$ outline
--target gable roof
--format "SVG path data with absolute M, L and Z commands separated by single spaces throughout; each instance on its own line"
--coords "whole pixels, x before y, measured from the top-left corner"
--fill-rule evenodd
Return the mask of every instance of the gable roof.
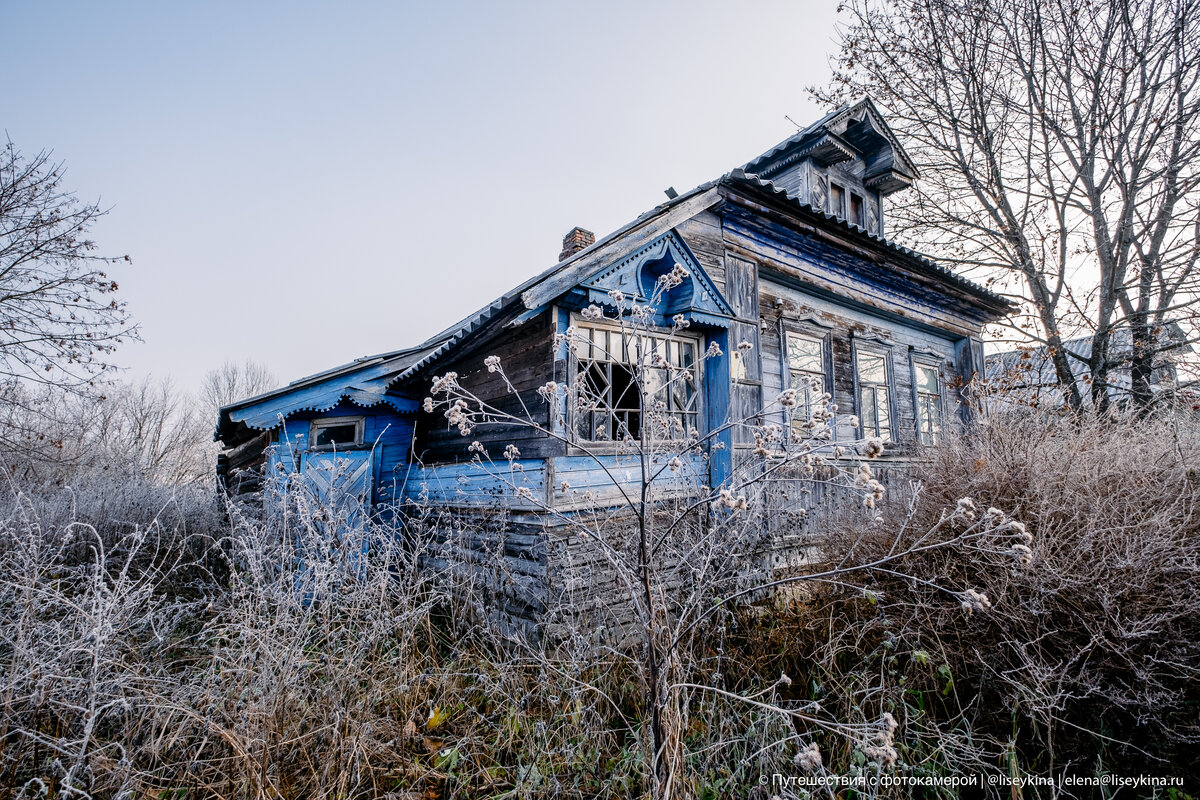
M 825 146 L 846 151 L 847 155 L 861 154 L 861 145 L 846 139 L 847 127 L 854 119 L 869 120 L 872 131 L 886 142 L 892 153 L 894 165 L 911 180 L 919 178 L 919 171 L 872 100 L 865 98 L 856 103 L 833 110 L 814 123 L 804 128 L 750 161 L 740 169 L 747 173 L 760 174 L 767 178 L 772 173 L 809 155 L 814 148 Z
M 1007 300 L 941 266 L 925 256 L 861 228 L 798 199 L 756 172 L 799 143 L 806 146 L 823 137 L 833 137 L 839 146 L 854 147 L 837 133 L 848 119 L 870 117 L 872 130 L 887 139 L 899 167 L 916 178 L 918 172 L 869 98 L 834 111 L 734 171 L 661 203 L 588 247 L 536 275 L 417 346 L 368 357 L 292 382 L 288 386 L 221 408 L 215 438 L 226 442 L 238 430 L 267 430 L 276 426 L 279 419 L 304 410 L 327 410 L 345 399 L 364 407 L 386 403 L 399 411 L 415 411 L 415 402 L 388 393 L 396 384 L 411 378 L 448 353 L 473 334 L 507 316 L 510 324 L 519 324 L 600 271 L 636 253 L 692 217 L 723 202 L 728 187 L 748 188 L 766 195 L 793 210 L 818 217 L 823 225 L 853 239 L 857 237 L 931 280 L 956 288 L 994 317 L 1008 313 L 1015 307 Z M 712 295 L 721 295 L 698 267 L 696 274 Z
M 280 420 L 302 411 L 323 411 L 335 407 L 345 399 L 363 408 L 386 404 L 401 413 L 415 411 L 418 405 L 413 400 L 386 394 L 386 384 L 391 377 L 425 355 L 430 349 L 419 347 L 360 358 L 335 368 L 311 375 L 274 390 L 224 406 L 219 411 L 214 440 L 230 442 L 251 431 L 265 431 L 277 427 Z

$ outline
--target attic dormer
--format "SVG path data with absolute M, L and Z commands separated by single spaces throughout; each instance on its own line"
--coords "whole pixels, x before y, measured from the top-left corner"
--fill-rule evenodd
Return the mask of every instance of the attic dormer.
M 868 99 L 831 113 L 750 162 L 743 169 L 771 182 L 790 196 L 878 235 L 884 235 L 883 198 L 911 185 L 918 176 L 917 171 L 874 104 Z

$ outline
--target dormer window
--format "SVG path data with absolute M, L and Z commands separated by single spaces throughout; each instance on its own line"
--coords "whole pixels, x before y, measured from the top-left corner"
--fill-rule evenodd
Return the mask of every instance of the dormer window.
M 829 213 L 839 218 L 845 218 L 845 205 L 846 191 L 844 187 L 831 181 L 830 186 L 830 204 Z
M 852 192 L 850 195 L 850 208 L 849 221 L 855 225 L 865 228 L 864 202 L 862 196 Z

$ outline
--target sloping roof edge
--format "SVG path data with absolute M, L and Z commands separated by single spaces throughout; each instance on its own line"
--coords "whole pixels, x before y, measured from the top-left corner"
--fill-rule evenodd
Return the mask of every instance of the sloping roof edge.
M 348 400 L 363 408 L 385 403 L 402 413 L 416 410 L 415 400 L 386 395 L 386 383 L 389 377 L 424 355 L 429 349 L 419 347 L 360 358 L 337 367 L 299 379 L 279 388 L 219 408 L 214 440 L 223 441 L 242 427 L 253 430 L 269 430 L 277 426 L 280 417 L 286 418 L 301 411 L 323 411 L 334 407 L 343 400 Z
M 779 201 L 818 217 L 826 223 L 842 232 L 866 238 L 875 245 L 912 263 L 929 272 L 931 277 L 955 286 L 978 299 L 982 305 L 1003 315 L 1015 310 L 1016 306 L 1013 302 L 939 264 L 928 256 L 872 232 L 789 195 L 787 191 L 768 180 L 757 175 L 738 169 L 725 176 L 725 180 L 764 191 Z
M 918 169 L 871 98 L 867 97 L 854 103 L 833 110 L 817 121 L 807 126 L 743 165 L 740 169 L 749 173 L 757 173 L 760 166 L 807 137 L 831 126 L 841 118 L 852 114 L 864 108 L 872 115 L 879 124 L 878 128 L 908 172 L 915 179 L 920 177 Z
M 519 302 L 528 310 L 536 309 L 564 294 L 591 274 L 601 259 L 620 258 L 670 230 L 681 221 L 720 201 L 715 188 L 719 181 L 713 181 L 701 185 L 650 210 L 576 254 L 531 278 L 429 340 L 424 345 L 433 345 L 433 349 L 410 366 L 390 379 L 389 386 L 414 375 L 451 351 L 468 336 Z

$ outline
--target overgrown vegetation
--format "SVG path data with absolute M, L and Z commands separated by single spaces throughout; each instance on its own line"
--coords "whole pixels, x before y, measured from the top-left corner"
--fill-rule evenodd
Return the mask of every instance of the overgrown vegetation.
M 923 535 L 948 501 L 972 497 L 978 514 L 993 506 L 1013 509 L 1030 533 L 1028 564 L 999 563 L 986 554 L 959 547 L 907 556 L 894 576 L 876 571 L 862 589 L 828 585 L 813 593 L 804 607 L 767 620 L 746 641 L 756 654 L 773 653 L 779 667 L 804 676 L 805 689 L 840 716 L 852 720 L 863 704 L 882 702 L 900 721 L 899 758 L 909 770 L 949 774 L 983 773 L 997 768 L 1014 775 L 1173 775 L 1193 780 L 1200 770 L 1197 757 L 1200 653 L 1200 515 L 1198 509 L 1200 431 L 1194 418 L 1079 420 L 1032 415 L 988 418 L 975 431 L 929 453 L 930 462 L 919 469 L 920 488 L 911 506 L 888 504 L 879 523 L 840 532 L 831 539 L 831 553 L 852 545 L 868 558 Z M 942 601 L 928 585 L 899 574 L 920 575 L 934 582 L 978 584 L 991 601 L 987 610 L 966 614 Z M 1024 796 L 1055 797 L 1049 788 L 1026 790 Z M 844 753 L 841 769 L 854 769 L 852 753 Z
M 417 568 L 434 539 L 380 525 L 354 528 L 302 493 L 282 513 L 258 520 L 219 505 L 209 491 L 95 477 L 68 489 L 6 484 L 0 539 L 0 780 L 11 796 L 422 797 L 641 797 L 650 789 L 648 714 L 633 652 L 506 640 L 471 607 L 478 601 L 446 572 Z M 678 657 L 672 680 L 699 686 L 669 705 L 679 762 L 674 797 L 803 797 L 759 782 L 761 774 L 1104 774 L 1195 775 L 1198 730 L 1197 485 L 1200 428 L 1188 417 L 1079 423 L 1028 415 L 997 419 L 929 454 L 913 503 L 890 502 L 821 542 L 828 552 L 863 563 L 901 547 L 910 551 L 893 569 L 822 583 L 776 603 L 719 615 Z M 1026 558 L 961 535 L 972 527 L 1029 542 Z M 896 720 L 891 742 L 872 740 L 881 710 Z M 822 718 L 862 727 L 858 740 L 816 724 Z M 1016 509 L 1029 537 L 1014 523 L 988 507 Z M 1024 797 L 1050 797 L 1049 787 L 1025 787 Z M 877 796 L 908 796 L 909 790 L 887 787 Z

